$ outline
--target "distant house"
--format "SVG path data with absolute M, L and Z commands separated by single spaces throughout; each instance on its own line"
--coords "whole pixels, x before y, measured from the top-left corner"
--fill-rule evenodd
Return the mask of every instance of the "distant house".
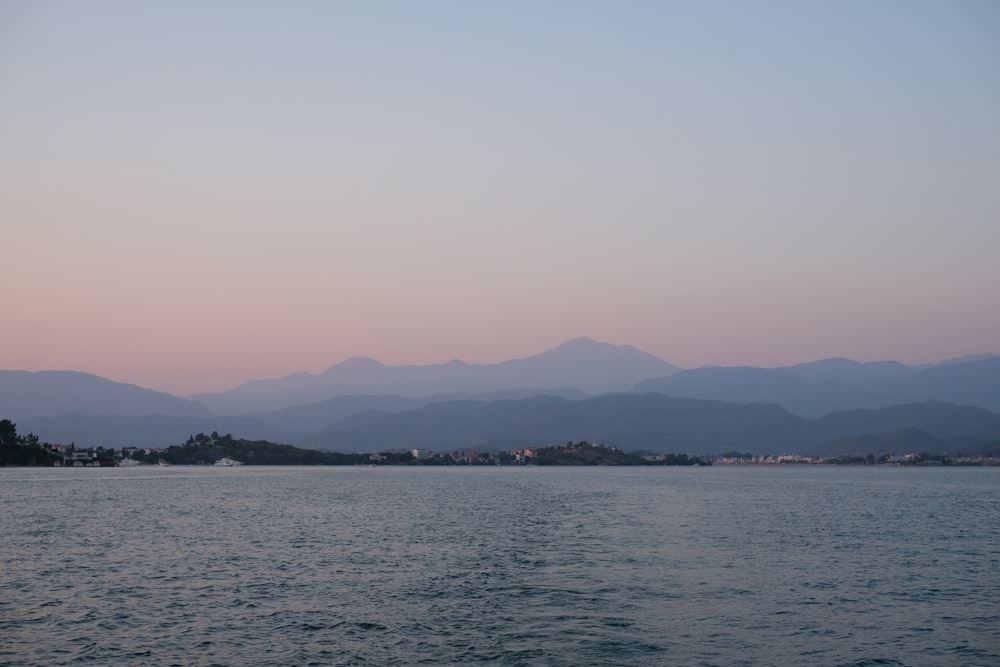
M 536 450 L 528 448 L 518 449 L 508 451 L 510 455 L 517 463 L 524 463 L 526 459 L 533 458 L 536 454 Z

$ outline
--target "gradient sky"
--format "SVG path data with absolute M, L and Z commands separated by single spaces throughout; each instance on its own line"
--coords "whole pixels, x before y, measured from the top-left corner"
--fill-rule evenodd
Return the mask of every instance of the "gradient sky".
M 172 2 L 7 0 L 0 5 L 0 218 L 2 245 L 0 369 L 75 369 L 178 394 L 225 389 L 245 380 L 321 370 L 352 356 L 371 356 L 386 363 L 491 362 L 533 354 L 580 335 L 638 347 L 685 368 L 708 364 L 772 366 L 834 356 L 919 363 L 1000 349 L 1000 4 L 986 1 L 702 2 Z

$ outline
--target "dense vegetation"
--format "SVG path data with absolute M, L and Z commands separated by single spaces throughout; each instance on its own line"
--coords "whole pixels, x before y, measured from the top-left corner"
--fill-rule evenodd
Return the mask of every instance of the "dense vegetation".
M 184 444 L 171 446 L 165 450 L 133 454 L 134 459 L 147 463 L 155 463 L 161 460 L 174 465 L 209 465 L 225 457 L 250 465 L 349 465 L 368 464 L 391 465 L 474 465 L 519 464 L 548 466 L 561 465 L 593 466 L 650 465 L 710 465 L 710 460 L 684 455 L 668 455 L 651 458 L 588 442 L 568 443 L 563 445 L 524 450 L 517 456 L 504 452 L 497 455 L 485 453 L 467 455 L 463 453 L 441 454 L 426 452 L 416 459 L 411 452 L 384 451 L 377 455 L 363 454 L 348 454 L 305 449 L 263 441 L 253 441 L 233 438 L 231 434 L 221 435 L 214 432 L 210 435 L 200 434 L 191 437 Z
M 564 445 L 539 448 L 531 451 L 531 457 L 525 457 L 525 461 L 532 464 L 545 466 L 560 465 L 589 466 L 629 466 L 652 465 L 710 465 L 710 461 L 697 457 L 690 457 L 685 454 L 675 454 L 652 457 L 645 457 L 636 453 L 628 453 L 615 448 L 587 442 L 569 442 Z
M 210 435 L 197 434 L 181 445 L 174 445 L 161 452 L 154 452 L 147 454 L 135 453 L 132 458 L 145 463 L 156 463 L 161 459 L 174 465 L 209 465 L 225 457 L 250 465 L 349 465 L 369 462 L 369 454 L 347 454 L 305 449 L 264 441 L 255 441 L 233 438 L 231 434 L 221 435 L 214 432 Z
M 22 436 L 17 433 L 16 425 L 9 419 L 0 420 L 0 465 L 31 466 L 39 465 L 50 466 L 62 457 L 41 444 L 38 437 L 32 433 Z

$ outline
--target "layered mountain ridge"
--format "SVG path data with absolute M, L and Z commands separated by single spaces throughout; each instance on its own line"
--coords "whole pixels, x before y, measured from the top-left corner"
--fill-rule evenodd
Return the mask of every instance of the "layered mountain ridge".
M 943 448 L 953 445 L 979 445 L 1000 434 L 994 419 L 1000 410 L 1000 355 L 989 354 L 912 367 L 893 361 L 861 363 L 839 357 L 779 368 L 709 367 L 685 370 L 632 347 L 578 338 L 538 355 L 492 364 L 466 364 L 458 360 L 426 366 L 391 366 L 363 357 L 350 358 L 317 375 L 305 373 L 247 383 L 227 392 L 182 398 L 73 371 L 0 371 L 0 415 L 50 441 L 86 444 L 163 446 L 181 441 L 193 433 L 215 431 L 321 448 L 357 451 L 415 446 L 434 448 L 500 447 L 579 439 L 607 441 L 627 449 L 705 454 L 734 449 L 799 452 L 825 447 L 853 448 L 873 434 L 904 448 L 907 442 Z M 967 410 L 977 410 L 981 425 L 973 428 Z
M 244 414 L 259 410 L 272 410 L 321 401 L 341 395 L 364 394 L 394 394 L 417 399 L 436 394 L 473 394 L 512 390 L 542 393 L 557 389 L 575 389 L 591 395 L 628 390 L 645 379 L 670 375 L 679 371 L 678 367 L 630 346 L 597 342 L 587 338 L 577 338 L 538 355 L 491 364 L 467 364 L 457 359 L 443 364 L 390 366 L 366 357 L 355 357 L 335 365 L 321 374 L 296 373 L 282 378 L 258 380 L 242 384 L 227 392 L 194 395 L 189 397 L 220 413 Z

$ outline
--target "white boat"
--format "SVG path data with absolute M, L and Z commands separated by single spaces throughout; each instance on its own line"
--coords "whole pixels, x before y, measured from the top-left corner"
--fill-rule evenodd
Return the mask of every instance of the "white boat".
M 119 467 L 132 467 L 142 465 L 141 462 L 131 458 L 123 458 L 115 464 Z
M 226 467 L 231 467 L 239 465 L 242 465 L 242 463 L 226 457 L 223 458 L 218 460 L 214 464 L 215 466 Z

